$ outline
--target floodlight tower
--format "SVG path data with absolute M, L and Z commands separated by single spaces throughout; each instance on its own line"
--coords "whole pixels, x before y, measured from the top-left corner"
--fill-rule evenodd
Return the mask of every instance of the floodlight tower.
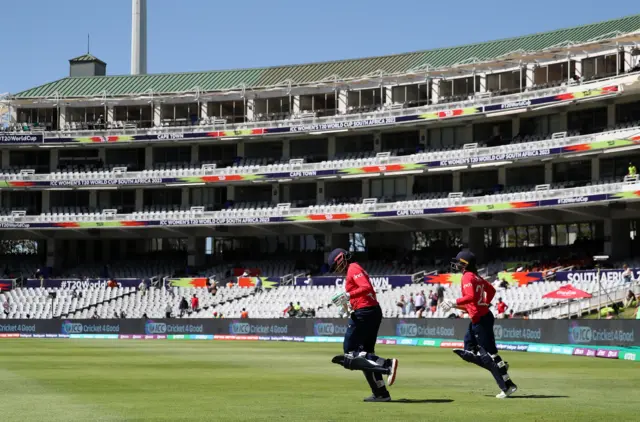
M 132 33 L 131 56 L 131 75 L 146 74 L 147 72 L 147 0 L 132 0 Z

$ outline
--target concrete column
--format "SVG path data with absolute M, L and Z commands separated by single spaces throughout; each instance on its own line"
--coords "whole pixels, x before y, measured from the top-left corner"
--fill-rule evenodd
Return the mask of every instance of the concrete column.
M 580 60 L 576 60 L 575 63 L 575 76 L 577 76 L 579 78 L 583 77 L 582 76 L 582 61 Z M 572 76 L 571 74 L 570 76 Z
M 239 141 L 236 146 L 237 148 L 237 156 L 242 157 L 246 156 L 245 155 L 245 145 L 243 141 Z
M 617 260 L 627 258 L 630 254 L 631 245 L 629 220 L 614 220 L 609 218 L 604 220 L 604 254 L 609 256 L 613 260 Z
M 144 206 L 144 199 L 143 192 L 144 192 L 142 188 L 139 188 L 135 189 L 135 210 L 139 212 L 143 210 Z
M 591 179 L 592 181 L 596 181 L 600 180 L 600 162 L 599 158 L 595 157 L 597 158 L 592 158 L 591 163 Z
M 427 148 L 428 142 L 428 131 L 426 127 L 421 127 L 419 130 L 419 145 L 423 147 L 423 148 Z
M 430 96 L 431 102 L 432 104 L 436 104 L 438 102 L 439 98 L 439 93 L 440 91 L 439 86 L 440 78 L 433 78 L 431 81 L 431 92 L 429 98 Z
M 4 169 L 8 169 L 10 166 L 10 150 L 4 148 L 1 152 L 1 168 Z
M 325 200 L 325 185 L 324 181 L 319 181 L 316 183 L 317 187 L 316 192 L 317 190 L 317 196 L 316 203 L 319 205 L 323 204 Z
M 46 190 L 42 190 L 42 197 L 41 212 L 44 213 L 48 213 L 50 210 L 50 191 Z
M 208 117 L 208 102 L 204 101 L 206 102 L 200 103 L 200 118 L 203 119 L 207 117 Z
M 503 166 L 498 168 L 498 184 L 503 185 L 501 186 L 506 186 L 507 182 L 506 171 L 506 167 Z
M 461 190 L 461 172 L 457 171 L 453 173 L 452 190 L 454 192 L 460 192 Z
M 103 162 L 101 163 L 106 164 L 106 148 L 99 148 L 98 151 L 98 158 Z
M 377 153 L 382 151 L 381 133 L 379 132 L 375 132 L 374 135 L 374 152 L 376 152 Z
M 520 117 L 516 115 L 512 119 L 512 136 L 516 136 L 520 131 Z
M 610 128 L 611 127 L 615 126 L 616 122 L 616 105 L 614 104 L 608 104 L 607 107 L 607 124 Z
M 85 241 L 86 255 L 87 261 L 90 263 L 94 263 L 95 259 L 95 244 L 93 239 L 87 239 L 86 243 Z
M 147 146 L 146 148 L 145 146 L 145 169 L 149 170 L 153 169 L 153 150 L 151 146 Z
M 480 83 L 478 88 L 478 92 L 483 93 L 487 91 L 486 76 L 486 74 L 482 74 L 480 75 L 476 75 L 479 76 L 479 81 Z
M 291 200 L 290 190 L 291 186 L 290 184 L 281 184 L 283 185 L 279 185 L 280 193 L 280 198 L 281 196 L 280 202 L 285 203 L 289 203 Z
M 92 209 L 97 209 L 97 195 L 98 191 L 96 190 L 90 190 L 89 193 L 89 208 Z
M 56 245 L 56 241 L 53 239 L 46 239 L 46 267 L 55 268 L 58 260 L 56 254 L 57 250 Z
M 282 140 L 282 157 L 285 159 L 289 159 L 291 158 L 290 147 L 290 139 L 287 138 Z
M 58 109 L 58 129 L 60 130 L 64 130 L 67 122 L 67 107 L 65 106 L 60 106 Z
M 333 159 L 336 155 L 336 137 L 332 135 L 328 137 L 327 148 L 327 154 L 329 160 Z
M 361 197 L 364 198 L 369 198 L 371 197 L 370 192 L 370 180 L 366 178 L 365 177 L 362 181 Z
M 348 91 L 346 90 L 340 90 L 338 94 L 338 105 L 337 103 L 338 110 L 338 114 L 346 114 L 347 112 L 348 96 Z
M 181 205 L 182 209 L 186 209 L 185 210 L 190 208 L 190 195 L 189 188 L 187 187 L 183 187 L 181 191 Z
M 464 226 L 462 229 L 462 241 L 476 256 L 478 263 L 484 262 L 485 254 L 484 236 L 484 232 L 483 228 L 479 227 L 474 227 Z
M 231 185 L 228 185 L 226 189 L 226 199 L 229 201 L 235 201 L 235 186 Z
M 162 123 L 161 118 L 162 114 L 161 113 L 161 107 L 162 107 L 161 103 L 154 103 L 153 106 L 153 121 L 154 127 L 160 127 Z
M 413 186 L 415 182 L 415 175 L 408 175 L 406 176 L 407 180 L 406 198 L 410 200 L 413 195 Z
M 272 187 L 272 203 L 273 205 L 277 205 L 280 201 L 280 190 L 284 185 L 277 184 L 273 184 Z
M 634 63 L 633 59 L 635 58 L 631 55 L 631 49 L 630 47 L 626 47 L 624 51 L 623 57 L 624 59 L 624 72 L 629 72 L 633 67 Z
M 393 103 L 393 97 L 392 93 L 393 91 L 393 87 L 392 85 L 388 85 L 384 87 L 385 98 L 384 99 L 384 105 L 392 105 Z
M 247 122 L 248 121 L 253 121 L 254 119 L 254 100 L 252 99 L 247 99 L 246 102 L 246 108 L 245 113 Z
M 107 108 L 107 114 L 105 117 L 106 121 L 109 122 L 114 122 L 114 106 L 112 105 L 108 105 Z
M 525 76 L 525 87 L 529 88 L 533 86 L 534 84 L 534 68 L 533 64 L 527 64 L 524 70 Z
M 51 149 L 50 152 L 50 170 L 53 171 L 57 169 L 59 164 L 59 150 L 55 149 Z
M 195 144 L 191 146 L 191 164 L 198 164 L 199 162 L 199 146 L 196 144 Z
M 545 165 L 545 174 L 544 172 L 545 180 L 545 184 L 549 184 L 553 183 L 553 164 L 550 162 L 546 162 Z
M 300 114 L 300 96 L 298 95 L 290 97 L 292 98 L 292 108 L 291 112 L 293 115 L 297 115 Z

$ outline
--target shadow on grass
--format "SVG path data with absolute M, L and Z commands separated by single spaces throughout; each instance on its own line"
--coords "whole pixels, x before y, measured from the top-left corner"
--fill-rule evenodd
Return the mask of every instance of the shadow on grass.
M 450 403 L 454 401 L 455 400 L 449 399 L 423 399 L 419 400 L 411 399 L 400 399 L 396 400 L 392 400 L 390 403 L 416 404 L 423 403 Z
M 511 396 L 508 398 L 509 400 L 514 399 L 548 399 L 565 398 L 569 398 L 569 396 L 559 395 L 514 395 L 516 396 Z M 495 397 L 490 395 L 486 395 L 486 397 Z

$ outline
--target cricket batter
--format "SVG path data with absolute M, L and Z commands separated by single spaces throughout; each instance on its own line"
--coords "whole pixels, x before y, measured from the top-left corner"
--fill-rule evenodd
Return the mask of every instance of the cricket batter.
M 333 358 L 332 362 L 343 365 L 348 370 L 362 370 L 373 394 L 363 400 L 366 402 L 387 402 L 392 400 L 385 384 L 383 375 L 387 375 L 387 382 L 389 386 L 394 385 L 398 364 L 397 359 L 385 359 L 375 355 L 375 348 L 378 332 L 382 318 L 382 312 L 368 274 L 358 263 L 352 262 L 350 254 L 345 249 L 335 249 L 329 254 L 328 264 L 337 273 L 346 274 L 346 278 L 344 283 L 345 291 L 337 294 L 332 298 L 332 302 L 340 308 L 349 304 L 352 310 L 347 331 L 345 335 L 343 346 L 344 355 L 340 355 Z

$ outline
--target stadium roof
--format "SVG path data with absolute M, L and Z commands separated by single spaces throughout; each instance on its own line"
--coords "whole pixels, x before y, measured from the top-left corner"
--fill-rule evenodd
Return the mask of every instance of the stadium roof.
M 336 77 L 340 80 L 354 79 L 382 72 L 386 74 L 397 74 L 417 69 L 440 68 L 452 66 L 467 61 L 489 61 L 516 51 L 539 51 L 555 47 L 568 46 L 596 40 L 602 41 L 640 30 L 640 14 L 613 20 L 519 37 L 462 46 L 385 56 L 307 64 L 245 69 L 162 74 L 79 77 L 68 77 L 14 94 L 13 99 L 46 98 L 57 97 L 61 98 L 138 95 L 150 92 L 161 94 L 192 92 L 196 90 L 207 92 L 230 90 L 240 88 L 259 88 L 282 85 L 284 81 L 290 81 L 294 84 L 304 84 L 330 80 Z
M 94 56 L 88 53 L 83 55 L 82 55 L 69 60 L 70 63 L 85 63 L 96 62 L 107 65 L 106 64 L 106 63 Z

